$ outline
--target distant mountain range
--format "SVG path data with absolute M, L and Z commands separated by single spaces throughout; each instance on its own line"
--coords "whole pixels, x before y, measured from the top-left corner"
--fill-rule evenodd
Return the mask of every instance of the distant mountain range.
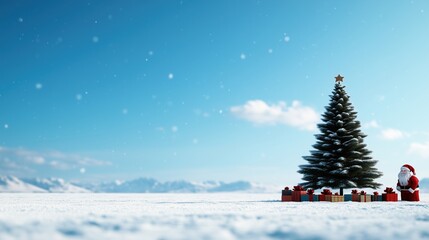
M 185 193 L 210 192 L 265 192 L 270 191 L 270 187 L 259 185 L 245 181 L 239 181 L 228 183 L 220 181 L 207 181 L 199 183 L 184 181 L 175 181 L 161 182 L 151 178 L 140 178 L 128 181 L 119 181 L 96 184 L 86 183 L 88 184 L 76 184 L 80 187 L 88 189 L 94 192 L 123 193 L 168 193 L 166 192 Z
M 58 178 L 45 178 L 47 179 L 35 178 L 32 179 L 28 178 L 23 178 L 21 179 L 14 176 L 0 176 L 0 192 L 21 193 L 45 193 L 49 192 L 54 193 L 86 193 L 91 192 L 90 190 L 77 186 L 67 182 L 62 179 Z
M 184 181 L 177 181 L 161 182 L 151 178 L 142 178 L 126 181 L 118 181 L 99 183 L 78 183 L 68 182 L 60 178 L 20 178 L 13 176 L 0 176 L 0 193 L 4 192 L 15 193 L 87 193 L 91 192 L 102 193 L 167 193 L 172 192 L 176 193 L 223 192 L 279 192 L 281 188 L 273 186 L 260 185 L 245 181 L 239 181 L 228 183 L 220 181 L 207 181 L 199 183 Z M 429 178 L 420 179 L 420 192 L 429 193 Z
M 128 181 L 119 181 L 99 183 L 98 184 L 90 183 L 75 183 L 67 182 L 60 178 L 20 178 L 13 176 L 0 176 L 0 192 L 21 193 L 86 193 L 90 192 L 107 193 L 165 193 L 169 192 L 184 193 L 209 192 L 264 192 L 275 191 L 278 189 L 255 184 L 245 181 L 239 181 L 228 183 L 220 181 L 206 181 L 201 183 L 197 183 L 185 181 L 179 181 L 161 182 L 151 178 L 140 178 Z
M 429 178 L 425 178 L 421 180 L 420 180 L 419 184 L 419 188 L 422 192 L 429 193 Z

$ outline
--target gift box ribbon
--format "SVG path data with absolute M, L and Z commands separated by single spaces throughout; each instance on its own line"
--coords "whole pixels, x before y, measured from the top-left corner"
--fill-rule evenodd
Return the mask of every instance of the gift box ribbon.
M 325 195 L 332 195 L 332 192 L 328 189 L 324 189 L 321 193 Z

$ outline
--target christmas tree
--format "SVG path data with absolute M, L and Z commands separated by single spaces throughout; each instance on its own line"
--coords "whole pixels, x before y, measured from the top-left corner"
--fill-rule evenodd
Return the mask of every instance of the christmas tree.
M 307 188 L 319 189 L 323 187 L 339 188 L 342 196 L 344 188 L 375 188 L 382 185 L 373 181 L 383 175 L 375 167 L 377 160 L 373 160 L 364 142 L 366 135 L 361 132 L 360 127 L 360 122 L 356 120 L 357 114 L 354 109 L 345 90 L 345 86 L 342 85 L 343 77 L 338 74 L 334 89 L 332 93 L 329 105 L 325 107 L 326 111 L 322 116 L 322 123 L 317 125 L 321 133 L 315 135 L 317 142 L 312 146 L 314 150 L 310 151 L 311 155 L 302 157 L 309 163 L 300 166 L 299 173 L 303 174 L 303 179 L 305 182 L 301 184 Z

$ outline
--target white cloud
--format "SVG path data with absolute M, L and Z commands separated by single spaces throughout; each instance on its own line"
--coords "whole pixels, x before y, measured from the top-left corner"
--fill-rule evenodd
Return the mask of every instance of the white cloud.
M 424 158 L 429 158 L 429 140 L 428 142 L 422 143 L 417 143 L 415 142 L 410 144 L 408 151 L 410 153 L 419 155 Z
M 383 139 L 390 140 L 395 140 L 400 139 L 404 137 L 405 137 L 405 133 L 397 129 L 388 128 L 390 129 L 386 129 L 381 132 L 381 136 Z
M 27 171 L 36 171 L 36 169 L 58 169 L 65 170 L 78 169 L 87 166 L 97 166 L 110 165 L 109 162 L 99 160 L 77 154 L 69 153 L 65 153 L 57 151 L 35 151 L 22 148 L 16 148 L 0 147 L 0 164 L 1 172 L 6 173 L 20 169 Z
M 282 124 L 306 130 L 312 131 L 316 129 L 316 124 L 320 118 L 314 109 L 310 107 L 302 106 L 299 101 L 293 101 L 291 106 L 287 106 L 285 102 L 280 102 L 277 104 L 269 105 L 261 100 L 251 100 L 240 106 L 235 106 L 230 108 L 231 113 L 238 117 L 257 124 L 272 124 L 270 125 Z

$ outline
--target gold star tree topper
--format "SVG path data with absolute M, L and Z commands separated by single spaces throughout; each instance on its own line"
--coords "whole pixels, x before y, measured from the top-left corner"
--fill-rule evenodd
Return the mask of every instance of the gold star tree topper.
M 339 74 L 335 77 L 335 81 L 338 82 L 342 82 L 344 77 Z

